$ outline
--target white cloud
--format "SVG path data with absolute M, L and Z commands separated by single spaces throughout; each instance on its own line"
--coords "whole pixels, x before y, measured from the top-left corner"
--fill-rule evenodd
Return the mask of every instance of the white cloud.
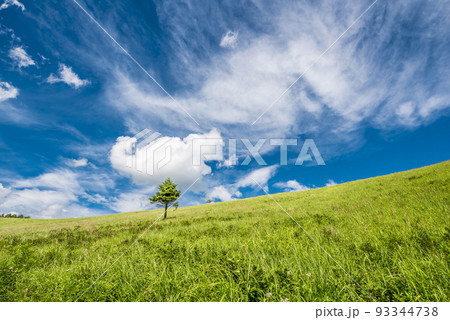
M 206 193 L 206 198 L 211 200 L 218 199 L 221 201 L 230 201 L 236 199 L 234 198 L 233 197 L 233 193 L 224 186 L 217 186 L 212 189 Z
M 17 0 L 5 0 L 3 4 L 0 6 L 0 10 L 6 9 L 11 6 L 16 6 L 22 10 L 23 11 L 25 10 L 25 6 Z
M 136 189 L 131 192 L 123 193 L 118 196 L 110 200 L 108 207 L 117 212 L 124 212 L 141 211 L 148 210 L 152 208 L 149 198 L 155 190 L 154 186 L 149 188 Z
M 136 138 L 132 137 L 119 137 L 110 152 L 110 159 L 112 167 L 120 173 L 132 178 L 134 182 L 140 185 L 149 184 L 155 185 L 160 183 L 168 177 L 183 188 L 192 184 L 196 179 L 200 179 L 204 176 L 211 173 L 211 168 L 205 163 L 206 159 L 201 159 L 199 166 L 194 163 L 193 144 L 193 140 L 200 142 L 204 140 L 211 141 L 219 146 L 223 145 L 220 132 L 213 128 L 210 132 L 202 134 L 191 134 L 182 139 L 178 137 L 159 137 L 147 145 L 142 146 L 138 149 L 136 163 L 139 165 L 135 168 L 132 167 L 132 144 L 136 142 Z M 210 147 L 201 147 L 204 154 L 211 153 L 215 150 L 215 146 Z M 159 168 L 156 164 L 165 159 L 170 159 L 165 156 L 171 156 L 170 160 L 166 165 Z M 147 153 L 147 163 L 141 151 L 147 149 L 149 145 L 154 146 Z M 221 156 L 217 155 L 209 158 L 209 160 L 221 160 Z M 145 173 L 152 169 L 154 169 L 153 175 Z M 155 160 L 151 162 L 150 155 L 154 155 Z M 194 190 L 202 185 L 197 183 Z M 153 148 L 158 145 L 160 148 Z
M 241 188 L 252 187 L 257 190 L 261 188 L 266 192 L 269 192 L 268 186 L 268 182 L 275 174 L 279 166 L 277 165 L 272 165 L 272 166 L 256 169 L 239 179 L 233 184 L 227 185 L 222 185 L 213 187 L 210 191 L 206 192 L 206 198 L 211 199 L 217 199 L 221 201 L 229 201 L 234 200 L 237 198 L 242 197 L 242 193 L 238 190 Z
M 438 110 L 442 110 L 449 107 L 449 102 L 448 97 L 447 97 L 443 95 L 434 95 L 429 98 L 425 101 L 424 102 L 422 106 L 418 112 L 422 118 L 426 118 L 427 117 L 434 112 Z
M 236 45 L 238 38 L 239 31 L 238 33 L 238 31 L 232 32 L 234 31 L 229 30 L 222 38 L 220 42 L 220 46 L 224 48 L 234 48 Z
M 0 82 L 0 103 L 9 99 L 11 99 L 16 98 L 19 92 L 18 89 L 13 86 L 9 83 L 5 82 Z
M 80 79 L 78 75 L 77 74 L 73 72 L 72 68 L 67 66 L 61 63 L 58 72 L 58 76 L 54 74 L 52 74 L 47 78 L 47 82 L 53 84 L 59 82 L 63 82 L 76 89 L 87 85 L 90 83 L 88 80 Z
M 105 197 L 99 194 L 93 194 L 93 195 L 86 193 L 85 192 L 82 196 L 83 198 L 88 200 L 91 203 L 99 204 L 103 204 L 108 202 L 108 199 Z
M 49 60 L 49 58 L 47 58 L 41 54 L 39 52 L 38 54 L 39 56 L 43 62 L 44 62 Z
M 88 160 L 86 158 L 83 158 L 79 159 L 66 159 L 65 162 L 67 165 L 75 168 L 82 167 L 84 167 L 88 165 Z
M 31 189 L 25 189 L 21 190 L 13 189 L 7 197 L 3 198 L 0 202 L 0 212 L 15 212 L 20 213 L 34 217 L 48 217 L 50 218 L 59 216 L 63 216 L 63 208 L 67 208 L 70 203 L 76 201 L 76 197 L 72 194 L 53 190 L 40 190 L 36 188 Z
M 295 191 L 302 191 L 309 190 L 310 188 L 306 186 L 299 183 L 298 181 L 294 180 L 290 180 L 286 182 L 279 182 L 274 184 L 275 187 L 282 189 L 286 192 Z
M 22 47 L 15 47 L 9 51 L 9 56 L 19 68 L 35 65 L 35 63 L 33 60 Z
M 69 170 L 56 170 L 58 171 L 43 174 L 37 177 L 33 178 L 19 180 L 14 183 L 13 188 L 44 188 L 56 190 L 60 191 L 64 191 L 69 194 L 73 194 L 74 195 L 83 193 L 83 189 L 79 183 L 77 174 Z
M 88 190 L 91 192 L 97 193 L 108 194 L 111 190 L 115 190 L 115 183 L 114 179 L 116 176 L 114 172 L 103 171 L 102 170 L 92 165 L 89 167 L 85 167 L 83 172 L 77 171 L 77 180 L 84 190 Z
M 274 176 L 279 166 L 277 165 L 271 165 L 273 166 L 264 167 L 253 171 L 239 180 L 235 185 L 237 188 L 248 187 L 258 187 L 256 188 L 262 187 L 267 193 L 268 191 L 267 182 Z
M 35 116 L 29 110 L 26 106 L 20 105 L 20 107 L 17 107 L 8 101 L 7 100 L 16 98 L 19 94 L 19 90 L 11 84 L 7 82 L 0 82 L 0 123 L 13 123 L 20 126 L 38 125 L 39 124 L 36 120 Z
M 67 170 L 55 170 L 57 171 L 45 173 L 33 178 L 16 180 L 7 189 L 0 183 L 0 212 L 13 212 L 20 213 L 31 216 L 33 218 L 59 218 L 76 217 L 98 215 L 104 214 L 104 212 L 99 210 L 89 208 L 80 204 L 82 199 L 86 200 L 90 203 L 103 203 L 108 200 L 103 196 L 99 194 L 90 195 L 87 191 L 91 187 L 86 179 L 73 171 Z M 101 181 L 95 173 L 93 179 Z
M 11 192 L 11 188 L 5 188 L 0 182 L 0 200 L 5 197 Z
M 275 187 L 281 189 L 285 192 L 298 191 L 303 191 L 311 189 L 295 180 L 290 180 L 286 182 L 278 182 L 273 185 Z M 325 183 L 325 187 L 332 186 L 338 184 L 336 182 L 332 180 L 328 180 L 326 184 Z

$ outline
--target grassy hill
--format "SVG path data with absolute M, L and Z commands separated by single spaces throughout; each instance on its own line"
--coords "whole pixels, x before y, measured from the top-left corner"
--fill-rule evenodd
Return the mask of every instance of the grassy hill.
M 291 301 L 367 301 L 371 300 L 333 260 L 268 196 L 250 199 L 182 208 L 169 212 L 169 219 L 156 222 L 142 237 L 138 238 L 162 212 L 158 210 L 118 214 L 88 218 L 47 220 L 21 219 L 0 219 L 0 301 L 74 301 L 87 289 L 79 301 L 280 301 L 287 298 Z M 400 173 L 307 191 L 277 194 L 272 196 L 340 265 L 378 301 L 449 301 L 450 183 L 450 161 L 435 165 Z M 92 283 L 119 257 L 116 263 L 91 287 Z M 121 255 L 137 239 L 135 245 Z

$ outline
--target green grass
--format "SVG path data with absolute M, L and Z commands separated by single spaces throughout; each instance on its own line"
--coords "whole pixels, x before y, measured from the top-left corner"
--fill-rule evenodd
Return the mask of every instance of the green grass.
M 287 298 L 291 301 L 370 301 L 369 297 L 267 196 L 244 200 L 182 208 L 170 211 L 168 220 L 156 222 L 79 301 L 280 301 Z M 272 195 L 377 301 L 449 301 L 449 247 L 450 161 L 430 167 L 308 191 Z M 0 219 L 0 301 L 74 301 L 107 269 L 160 214 L 160 210 L 88 218 L 47 220 L 21 219 Z

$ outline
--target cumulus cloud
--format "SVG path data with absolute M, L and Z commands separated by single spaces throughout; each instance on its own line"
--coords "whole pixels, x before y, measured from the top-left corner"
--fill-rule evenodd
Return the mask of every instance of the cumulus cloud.
M 31 66 L 36 64 L 32 58 L 31 58 L 23 48 L 24 47 L 14 47 L 16 48 L 12 48 L 9 52 L 9 57 L 13 60 L 14 64 L 18 66 L 19 68 Z
M 35 217 L 48 217 L 48 218 L 64 216 L 64 210 L 68 210 L 69 204 L 77 200 L 73 195 L 52 190 L 41 190 L 33 188 L 35 189 L 27 189 L 19 190 L 15 189 L 10 191 L 8 195 L 1 200 L 0 205 L 0 211 L 5 212 L 12 212 L 21 213 Z
M 75 72 L 73 72 L 72 68 L 65 65 L 61 63 L 58 71 L 58 75 L 52 74 L 47 78 L 47 82 L 52 84 L 60 82 L 63 82 L 76 89 L 87 85 L 90 83 L 89 80 L 81 79 L 80 78 Z
M 11 99 L 16 98 L 19 92 L 18 89 L 13 86 L 9 83 L 5 82 L 0 82 L 0 103 L 9 99 Z
M 119 137 L 110 152 L 110 159 L 112 167 L 120 173 L 132 178 L 135 183 L 139 185 L 150 184 L 158 184 L 169 177 L 176 183 L 182 187 L 186 187 L 192 184 L 195 180 L 200 179 L 204 176 L 211 173 L 211 168 L 205 161 L 222 160 L 221 154 L 215 154 L 216 146 L 221 147 L 223 143 L 220 132 L 214 128 L 211 131 L 203 134 L 191 134 L 182 139 L 178 137 L 174 137 L 160 136 L 146 144 L 140 145 L 136 144 L 140 142 L 134 137 Z M 198 163 L 194 163 L 198 153 L 194 151 L 194 145 L 201 145 L 201 154 L 207 157 L 200 157 Z M 134 158 L 132 148 L 134 143 L 137 147 Z
M 23 11 L 25 10 L 25 6 L 20 2 L 17 0 L 5 0 L 3 4 L 0 6 L 0 10 L 2 10 L 6 9 L 11 6 L 15 6 L 19 8 Z
M 286 192 L 295 191 L 302 191 L 309 190 L 310 188 L 306 186 L 299 183 L 298 181 L 294 180 L 290 180 L 286 182 L 279 182 L 274 184 L 274 186 L 280 189 L 282 189 Z
M 237 31 L 234 32 L 234 31 L 229 30 L 222 38 L 220 42 L 220 46 L 224 48 L 234 48 L 236 45 L 238 38 L 238 36 L 239 32 Z
M 5 187 L 0 183 L 0 212 L 11 212 L 20 213 L 31 216 L 33 218 L 60 218 L 88 216 L 104 214 L 104 211 L 90 208 L 88 204 L 96 204 L 103 203 L 108 200 L 103 196 L 99 194 L 95 194 L 91 195 L 88 189 L 90 189 L 89 180 L 70 170 L 56 170 L 32 178 L 15 180 L 9 187 Z M 103 180 L 94 173 L 94 179 L 100 181 Z M 81 204 L 82 200 L 87 200 L 86 206 Z
M 224 186 L 216 186 L 206 193 L 206 198 L 212 200 L 217 199 L 221 201 L 229 201 L 234 200 L 233 193 Z
M 15 183 L 12 187 L 6 188 L 0 185 L 0 212 L 14 212 L 29 215 L 33 218 L 50 218 L 74 216 L 80 216 L 79 206 L 77 203 L 77 195 L 80 191 L 79 185 L 75 182 L 71 181 L 69 174 L 62 172 L 48 174 L 28 180 L 22 180 Z M 70 183 L 65 186 L 64 183 Z

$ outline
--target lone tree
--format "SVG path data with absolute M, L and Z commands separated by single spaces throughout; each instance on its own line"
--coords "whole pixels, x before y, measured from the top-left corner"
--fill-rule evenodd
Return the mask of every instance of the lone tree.
M 158 192 L 153 196 L 149 199 L 152 204 L 156 203 L 159 207 L 165 207 L 164 218 L 166 220 L 168 207 L 172 205 L 175 207 L 178 207 L 178 203 L 176 201 L 180 196 L 181 192 L 175 188 L 178 186 L 175 184 L 168 177 L 162 184 L 158 186 Z

